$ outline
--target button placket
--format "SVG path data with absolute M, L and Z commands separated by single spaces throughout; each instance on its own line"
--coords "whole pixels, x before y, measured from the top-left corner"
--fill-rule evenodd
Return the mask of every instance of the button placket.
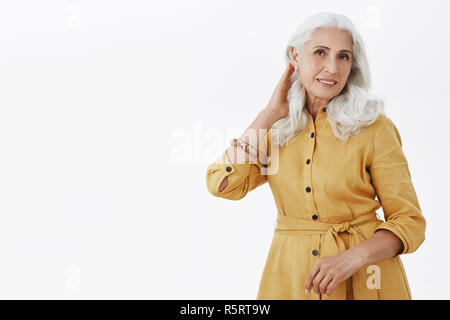
M 312 155 L 315 145 L 315 138 L 314 140 L 315 135 L 314 130 L 315 126 L 313 121 L 313 130 L 310 135 L 313 140 L 314 138 L 312 145 Z M 309 186 L 308 185 L 305 189 L 307 193 L 310 193 L 312 190 L 313 189 Z M 309 164 L 311 161 L 311 159 L 307 159 L 306 164 Z M 310 174 L 312 169 L 310 166 Z M 310 180 L 310 185 L 312 182 L 310 178 Z M 311 178 L 311 173 L 310 176 Z
M 313 239 L 313 243 L 312 250 L 311 252 L 312 256 L 319 258 L 320 256 L 320 247 L 321 235 L 314 235 Z
M 317 205 L 316 205 L 313 191 L 313 180 L 312 182 L 313 174 L 312 172 L 313 166 L 312 160 L 314 156 L 314 151 L 316 147 L 318 129 L 323 127 L 323 123 L 327 117 L 326 112 L 327 107 L 320 107 L 319 111 L 315 120 L 309 114 L 311 126 L 310 130 L 311 134 L 310 135 L 312 142 L 310 152 L 310 157 L 307 157 L 306 164 L 311 164 L 307 170 L 309 179 L 309 185 L 306 186 L 305 191 L 312 194 L 312 198 L 311 196 L 312 203 L 311 207 L 312 211 L 318 211 Z M 317 221 L 319 220 L 318 214 L 311 215 L 312 220 Z
M 312 190 L 312 184 L 311 186 L 312 180 L 312 166 L 309 164 L 312 162 L 312 158 L 315 146 L 315 138 L 314 140 L 315 135 L 314 130 L 315 132 L 315 127 L 314 122 L 311 115 L 310 116 L 310 128 L 309 126 L 311 143 L 310 142 L 309 152 L 307 152 L 311 155 L 306 159 L 306 164 L 310 166 L 305 166 L 305 171 L 306 169 L 307 173 L 305 176 L 306 179 L 304 189 L 307 194 L 310 194 Z M 314 210 L 315 204 L 314 206 L 314 201 L 309 202 L 308 200 L 308 208 Z
M 310 270 L 314 267 L 320 257 L 320 243 L 321 235 L 319 234 L 315 234 L 311 236 L 311 253 L 310 258 L 311 256 L 310 263 Z M 320 300 L 320 294 L 316 294 L 314 290 L 313 289 L 310 291 L 310 295 L 311 299 L 316 300 Z M 312 252 L 316 252 L 316 256 L 314 253 Z

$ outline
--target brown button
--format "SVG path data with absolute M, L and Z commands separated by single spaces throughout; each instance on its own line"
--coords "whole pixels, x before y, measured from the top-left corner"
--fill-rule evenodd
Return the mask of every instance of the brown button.
M 233 169 L 229 166 L 227 166 L 226 169 L 227 172 L 229 172 Z
M 306 164 L 309 164 L 310 163 L 310 159 L 307 159 L 306 162 Z
M 315 248 L 312 252 L 312 253 L 314 256 L 318 255 L 318 252 Z
M 312 217 L 313 220 L 317 220 L 318 218 L 318 217 L 315 213 Z
M 314 132 L 311 133 L 311 138 L 315 137 L 314 136 Z
M 311 188 L 310 187 L 306 187 L 306 191 L 309 192 L 311 191 Z

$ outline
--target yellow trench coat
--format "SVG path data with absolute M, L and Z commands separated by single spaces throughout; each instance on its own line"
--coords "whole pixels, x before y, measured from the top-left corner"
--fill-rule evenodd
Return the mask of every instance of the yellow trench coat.
M 352 137 L 346 142 L 335 137 L 327 116 L 326 108 L 321 108 L 315 120 L 309 115 L 309 127 L 290 140 L 288 146 L 272 148 L 272 133 L 270 129 L 265 136 L 265 143 L 257 151 L 269 157 L 258 159 L 257 163 L 231 164 L 225 152 L 207 168 L 206 178 L 208 191 L 215 196 L 233 200 L 240 200 L 250 191 L 268 181 L 273 194 L 277 209 L 277 224 L 263 271 L 256 299 L 362 299 L 366 300 L 385 299 L 411 299 L 411 293 L 400 255 L 415 252 L 425 239 L 425 221 L 412 183 L 407 161 L 403 152 L 400 134 L 391 119 L 381 114 L 374 123 L 363 128 L 358 136 Z M 306 277 L 319 258 L 337 254 L 369 238 L 379 229 L 388 229 L 400 238 L 405 248 L 395 256 L 363 266 L 353 276 L 339 284 L 330 296 L 315 293 L 305 294 Z M 228 176 L 228 186 L 220 193 L 218 188 L 225 176 Z M 384 221 L 378 218 L 376 210 L 382 206 L 384 215 Z M 262 171 L 269 168 L 276 171 L 267 174 Z M 273 150 L 279 150 L 275 157 Z

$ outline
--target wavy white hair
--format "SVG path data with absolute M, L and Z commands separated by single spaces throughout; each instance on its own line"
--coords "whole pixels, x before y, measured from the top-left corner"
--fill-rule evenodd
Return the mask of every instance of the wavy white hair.
M 384 101 L 368 93 L 371 83 L 369 66 L 363 41 L 351 20 L 343 15 L 327 12 L 311 15 L 296 30 L 289 40 L 285 52 L 285 63 L 291 63 L 291 47 L 295 47 L 301 55 L 304 46 L 316 29 L 323 27 L 335 27 L 347 30 L 352 37 L 353 43 L 353 61 L 350 73 L 345 86 L 339 94 L 329 101 L 327 108 L 327 116 L 336 137 L 342 140 L 346 141 L 352 136 L 359 134 L 362 128 L 375 122 L 380 113 L 386 115 Z M 280 145 L 287 145 L 289 140 L 308 127 L 309 118 L 306 103 L 305 88 L 301 82 L 298 69 L 291 75 L 292 85 L 288 92 L 289 109 L 289 116 L 274 123 L 273 128 L 279 129 L 278 136 Z

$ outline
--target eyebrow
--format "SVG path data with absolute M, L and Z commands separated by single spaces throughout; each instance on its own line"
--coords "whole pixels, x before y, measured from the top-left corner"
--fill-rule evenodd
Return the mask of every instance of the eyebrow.
M 327 48 L 329 47 L 318 45 L 320 46 L 317 46 L 313 47 L 313 49 L 318 47 L 328 49 L 326 50 L 330 50 L 330 48 Z M 353 53 L 349 50 L 343 49 L 338 52 L 347 52 L 351 54 Z

